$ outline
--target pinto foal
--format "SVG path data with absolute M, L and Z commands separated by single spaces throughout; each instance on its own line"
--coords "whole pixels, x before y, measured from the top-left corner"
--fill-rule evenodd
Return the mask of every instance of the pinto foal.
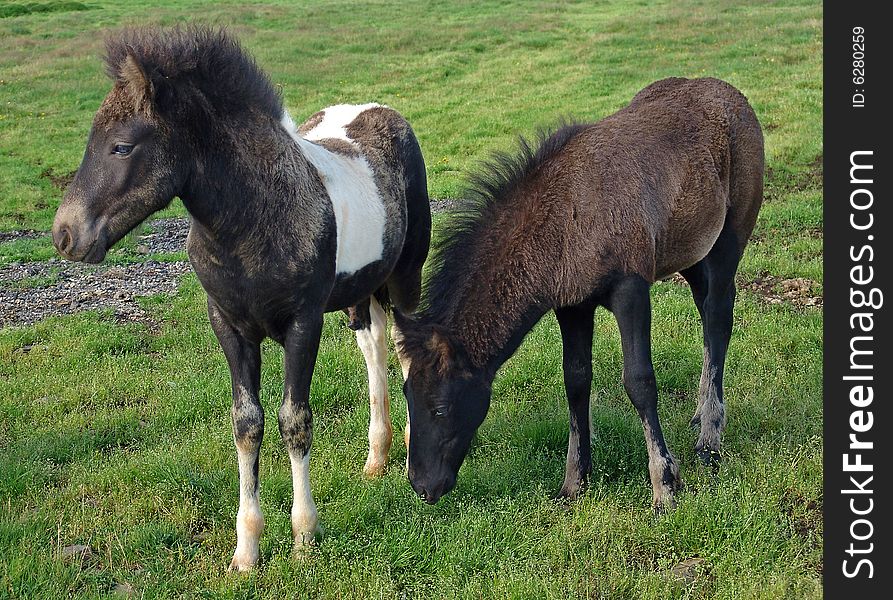
M 164 30 L 133 30 L 107 43 L 106 68 L 115 84 L 95 116 L 83 161 L 58 210 L 53 227 L 54 246 L 68 259 L 96 263 L 131 229 L 179 195 L 192 219 L 186 250 L 200 282 L 207 293 L 210 321 L 228 362 L 232 381 L 232 422 L 239 467 L 240 489 L 236 547 L 230 568 L 249 570 L 259 559 L 258 541 L 264 525 L 258 498 L 258 456 L 264 429 L 264 412 L 259 400 L 261 341 L 268 336 L 285 347 L 285 387 L 277 423 L 291 460 L 294 492 L 291 520 L 296 547 L 311 541 L 319 523 L 308 481 L 313 419 L 308 395 L 325 312 L 351 308 L 352 322 L 368 368 L 371 412 L 366 474 L 383 471 L 392 439 L 386 380 L 386 300 L 401 310 L 413 310 L 418 302 L 421 267 L 427 255 L 431 222 L 422 154 L 410 125 L 394 110 L 375 104 L 333 106 L 317 113 L 299 128 L 289 117 L 268 77 L 226 32 L 202 28 Z

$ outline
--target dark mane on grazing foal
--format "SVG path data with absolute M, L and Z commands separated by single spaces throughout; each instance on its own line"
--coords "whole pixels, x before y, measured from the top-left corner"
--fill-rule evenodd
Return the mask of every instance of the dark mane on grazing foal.
M 450 216 L 449 231 L 433 248 L 428 261 L 429 277 L 424 284 L 422 317 L 426 320 L 438 322 L 449 314 L 458 296 L 457 284 L 469 275 L 468 250 L 479 242 L 487 227 L 514 197 L 515 192 L 546 163 L 562 150 L 569 141 L 588 125 L 563 120 L 555 128 L 542 128 L 537 131 L 534 144 L 524 137 L 519 135 L 517 153 L 495 152 L 470 176 L 459 207 Z
M 283 112 L 282 99 L 267 75 L 226 30 L 192 25 L 173 29 L 135 28 L 127 29 L 106 40 L 106 53 L 104 58 L 107 74 L 118 83 L 126 84 L 128 80 L 128 55 L 143 72 L 154 88 L 159 103 L 170 110 L 199 107 L 213 113 L 207 116 L 216 116 L 237 114 L 249 109 L 258 110 L 276 119 L 280 118 Z
M 552 128 L 542 128 L 537 131 L 534 143 L 519 135 L 516 153 L 495 152 L 470 175 L 460 205 L 450 215 L 448 233 L 434 245 L 428 259 L 428 277 L 423 285 L 422 308 L 413 322 L 425 326 L 418 330 L 411 326 L 403 331 L 401 346 L 414 360 L 443 372 L 456 360 L 462 359 L 453 342 L 453 333 L 440 325 L 449 319 L 466 295 L 466 283 L 477 267 L 471 255 L 473 248 L 488 240 L 492 224 L 507 205 L 520 199 L 516 192 L 549 161 L 559 153 L 574 136 L 588 125 L 564 120 Z

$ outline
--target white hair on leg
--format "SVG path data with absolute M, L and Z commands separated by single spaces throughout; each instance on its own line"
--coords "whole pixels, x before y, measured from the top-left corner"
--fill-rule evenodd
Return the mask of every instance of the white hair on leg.
M 259 443 L 251 439 L 235 439 L 238 461 L 240 497 L 236 522 L 237 544 L 230 566 L 230 570 L 245 571 L 252 569 L 259 561 L 259 540 L 264 528 L 264 520 L 259 503 L 259 487 L 256 468 L 260 447 Z M 247 390 L 242 388 L 238 391 L 245 399 L 243 403 L 244 407 L 254 406 L 249 403 Z
M 700 433 L 696 446 L 696 450 L 708 449 L 714 452 L 720 451 L 722 433 L 726 420 L 724 407 L 715 384 L 717 368 L 710 360 L 706 352 L 699 389 L 699 394 L 697 414 L 700 422 Z
M 293 482 L 293 502 L 291 512 L 291 522 L 295 545 L 295 550 L 299 551 L 313 542 L 318 531 L 318 512 L 312 497 L 310 485 L 309 470 L 310 452 L 302 455 L 299 451 L 289 450 Z
M 411 362 L 410 358 L 401 352 L 402 333 L 394 322 L 391 329 L 391 336 L 394 341 L 396 352 L 401 369 L 403 379 L 404 383 L 408 378 Z M 408 471 L 408 453 L 410 438 L 410 423 L 408 406 L 407 402 L 406 418 L 404 432 L 404 443 L 407 451 L 406 466 Z
M 368 476 L 375 476 L 383 473 L 387 463 L 388 455 L 391 445 L 393 432 L 391 423 L 387 381 L 387 344 L 386 333 L 387 315 L 377 300 L 373 296 L 370 300 L 370 322 L 369 327 L 356 331 L 357 342 L 365 358 L 368 376 L 370 410 L 369 439 L 369 452 L 363 472 Z

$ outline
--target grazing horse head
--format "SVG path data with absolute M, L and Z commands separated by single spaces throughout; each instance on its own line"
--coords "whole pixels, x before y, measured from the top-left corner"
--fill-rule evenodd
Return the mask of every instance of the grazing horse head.
M 402 351 L 411 358 L 409 373 L 404 385 L 404 393 L 408 403 L 409 427 L 413 440 L 409 447 L 408 474 L 413 489 L 428 503 L 433 504 L 454 488 L 460 467 L 469 450 L 473 437 L 485 418 L 490 404 L 492 377 L 488 377 L 484 370 L 476 367 L 461 344 L 445 329 L 439 326 L 418 324 L 398 317 L 402 338 L 400 342 Z

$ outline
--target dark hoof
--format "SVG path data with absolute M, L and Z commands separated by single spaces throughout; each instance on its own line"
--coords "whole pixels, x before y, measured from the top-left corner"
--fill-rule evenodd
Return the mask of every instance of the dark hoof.
M 563 488 L 553 495 L 551 500 L 559 504 L 570 504 L 579 498 L 582 494 L 582 490 L 571 491 Z
M 711 448 L 708 446 L 700 448 L 696 448 L 696 453 L 703 465 L 717 469 L 721 461 L 721 455 L 719 451 Z
M 561 488 L 552 498 L 553 501 L 560 503 L 570 503 L 578 499 L 585 493 L 587 485 L 587 481 L 581 481 L 570 485 L 566 483 Z

